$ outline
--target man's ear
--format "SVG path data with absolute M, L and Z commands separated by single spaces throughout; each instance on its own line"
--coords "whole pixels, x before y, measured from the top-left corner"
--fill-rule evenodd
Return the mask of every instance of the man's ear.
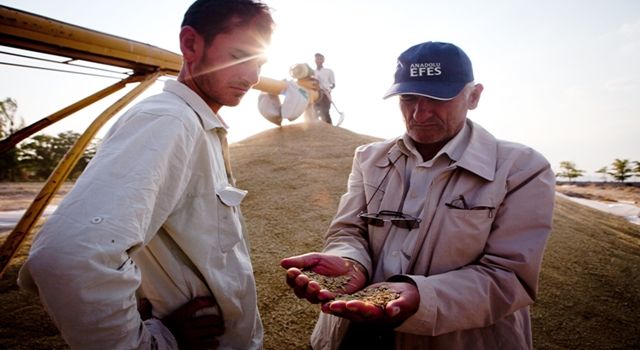
M 180 49 L 182 53 L 185 62 L 193 62 L 199 60 L 204 51 L 204 39 L 193 27 L 189 26 L 182 27 L 179 35 L 180 43 Z
M 481 84 L 478 84 L 474 85 L 472 90 L 469 95 L 468 104 L 468 109 L 471 110 L 475 109 L 478 105 L 483 89 L 483 85 Z

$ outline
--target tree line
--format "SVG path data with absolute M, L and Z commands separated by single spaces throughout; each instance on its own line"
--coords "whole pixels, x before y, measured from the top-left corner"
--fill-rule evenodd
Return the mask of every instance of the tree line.
M 628 159 L 620 159 L 616 158 L 610 166 L 604 166 L 594 172 L 600 175 L 602 180 L 606 182 L 609 176 L 617 182 L 624 182 L 633 176 L 637 176 L 640 177 L 640 161 L 631 161 Z M 570 182 L 572 182 L 577 178 L 581 177 L 586 171 L 577 168 L 575 163 L 570 161 L 562 161 L 560 164 L 560 171 L 556 173 L 556 177 L 565 178 Z
M 6 152 L 0 154 L 0 181 L 39 181 L 46 180 L 66 153 L 74 144 L 81 135 L 72 131 L 67 131 L 55 135 L 39 134 L 25 140 Z M 0 140 L 5 138 L 24 127 L 24 120 L 16 115 L 17 107 L 17 102 L 10 97 L 0 101 Z M 79 176 L 96 152 L 98 140 L 94 140 L 87 148 L 69 176 L 70 179 L 75 179 Z
M 8 151 L 0 155 L 0 181 L 38 181 L 45 180 L 53 171 L 59 162 L 80 136 L 80 134 L 72 131 L 67 131 L 54 136 L 44 134 L 34 136 L 22 142 Z M 24 127 L 24 121 L 16 115 L 18 103 L 10 97 L 0 101 L 0 140 L 5 138 Z M 633 176 L 640 176 L 640 161 L 631 161 L 627 159 L 615 159 L 610 166 L 604 166 L 595 172 L 601 175 L 603 181 L 607 181 L 609 176 L 616 181 L 623 182 Z M 70 179 L 75 179 L 79 176 L 96 152 L 99 140 L 94 140 L 87 148 L 69 176 Z M 577 168 L 575 163 L 570 161 L 561 161 L 560 166 L 560 171 L 554 175 L 559 178 L 565 178 L 571 182 L 584 175 L 586 171 Z

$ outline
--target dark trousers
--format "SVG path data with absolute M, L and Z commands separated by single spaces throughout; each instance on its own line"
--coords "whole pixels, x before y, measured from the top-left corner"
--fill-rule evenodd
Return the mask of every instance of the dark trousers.
M 389 326 L 381 326 L 355 322 L 351 322 L 348 330 L 340 345 L 340 350 L 357 350 L 361 349 L 374 350 L 392 350 L 394 347 L 394 330 Z
M 331 101 L 328 95 L 321 91 L 320 94 L 319 99 L 315 102 L 314 107 L 317 118 L 329 124 L 332 124 L 332 122 L 329 111 L 331 106 Z

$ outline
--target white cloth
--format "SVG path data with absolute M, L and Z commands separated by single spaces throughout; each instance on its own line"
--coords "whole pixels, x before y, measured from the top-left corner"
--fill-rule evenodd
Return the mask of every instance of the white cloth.
M 176 349 L 175 339 L 161 323 L 153 319 L 142 322 L 136 308 L 136 293 L 151 299 L 154 317 L 161 318 L 195 297 L 215 295 L 225 323 L 225 334 L 219 338 L 221 349 L 259 349 L 262 345 L 263 330 L 257 308 L 256 288 L 247 246 L 241 230 L 239 204 L 245 192 L 234 188 L 228 181 L 223 154 L 224 136 L 227 127 L 199 96 L 178 81 L 167 81 L 163 93 L 146 99 L 122 116 L 106 136 L 96 156 L 35 239 L 28 259 L 20 272 L 19 283 L 24 288 L 38 291 L 42 302 L 71 348 L 92 349 Z
M 293 81 L 286 81 L 286 89 L 281 93 L 285 96 L 283 102 L 280 102 L 279 96 L 265 93 L 260 94 L 258 98 L 258 108 L 261 115 L 271 122 L 277 125 L 281 125 L 282 120 L 285 119 L 293 121 L 299 117 L 305 110 L 308 104 L 309 100 L 308 92 L 303 88 L 299 86 Z
M 284 93 L 285 97 L 284 101 L 282 104 L 282 118 L 292 121 L 298 118 L 304 111 L 309 101 L 309 97 L 307 91 L 292 81 L 287 81 L 287 87 Z
M 262 116 L 269 121 L 277 125 L 281 125 L 282 119 L 281 103 L 279 97 L 279 96 L 266 93 L 261 93 L 258 98 L 258 109 Z
M 318 80 L 320 89 L 326 93 L 330 98 L 331 91 L 335 86 L 335 79 L 334 72 L 330 69 L 324 68 L 314 70 L 314 77 Z

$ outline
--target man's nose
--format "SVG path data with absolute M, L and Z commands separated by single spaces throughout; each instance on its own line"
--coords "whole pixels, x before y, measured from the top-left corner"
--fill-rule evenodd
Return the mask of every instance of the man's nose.
M 255 60 L 251 60 L 244 63 L 245 67 L 243 74 L 243 78 L 249 83 L 253 86 L 254 85 L 258 83 L 261 71 L 261 65 Z
M 433 102 L 429 99 L 425 97 L 420 97 L 414 107 L 413 115 L 413 119 L 417 121 L 417 122 L 421 122 L 425 121 L 434 116 L 434 106 Z

